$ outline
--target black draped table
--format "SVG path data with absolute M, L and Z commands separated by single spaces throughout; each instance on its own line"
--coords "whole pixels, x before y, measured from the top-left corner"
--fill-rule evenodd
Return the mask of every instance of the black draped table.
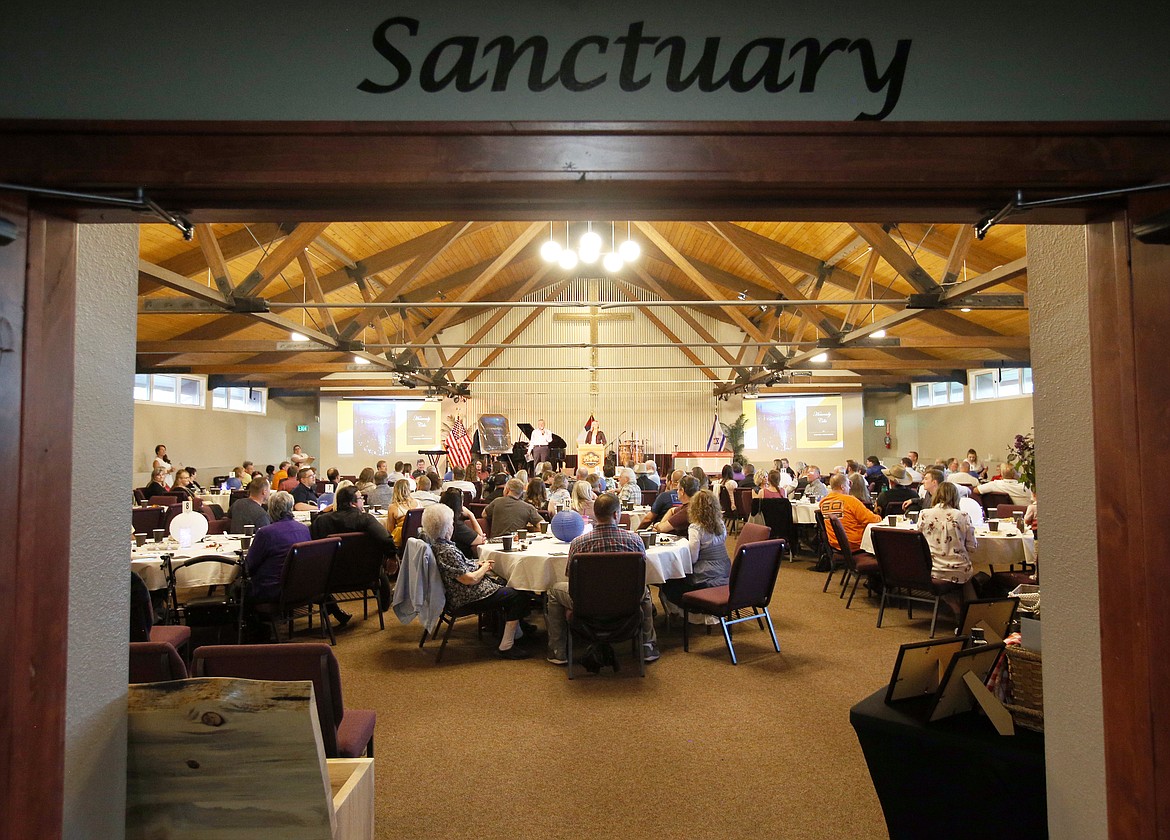
M 933 723 L 924 723 L 924 708 L 916 699 L 890 707 L 884 702 L 885 688 L 854 705 L 849 716 L 862 748 L 885 818 L 891 840 L 918 840 L 927 836 L 954 840 L 1018 839 L 1037 840 L 1047 837 L 1044 735 L 1017 727 L 1015 736 L 999 736 L 990 721 L 972 711 Z

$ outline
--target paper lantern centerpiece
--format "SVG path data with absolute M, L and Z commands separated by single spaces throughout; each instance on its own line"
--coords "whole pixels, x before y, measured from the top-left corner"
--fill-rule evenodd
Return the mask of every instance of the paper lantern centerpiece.
M 556 513 L 551 521 L 550 530 L 557 539 L 567 543 L 583 533 L 585 526 L 585 520 L 579 512 L 567 510 Z

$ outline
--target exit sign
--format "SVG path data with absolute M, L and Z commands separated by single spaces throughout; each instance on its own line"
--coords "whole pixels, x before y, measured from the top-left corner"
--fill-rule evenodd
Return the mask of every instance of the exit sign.
M 306 424 L 297 424 L 297 432 L 308 432 L 310 427 Z
M 886 419 L 876 418 L 878 419 L 874 419 L 873 423 L 875 427 L 886 427 Z

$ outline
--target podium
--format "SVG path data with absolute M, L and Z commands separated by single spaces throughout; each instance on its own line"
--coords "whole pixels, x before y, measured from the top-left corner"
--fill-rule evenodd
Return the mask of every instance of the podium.
M 606 446 L 603 444 L 578 444 L 577 449 L 578 460 L 577 463 L 579 468 L 583 467 L 591 473 L 601 473 L 604 463 Z

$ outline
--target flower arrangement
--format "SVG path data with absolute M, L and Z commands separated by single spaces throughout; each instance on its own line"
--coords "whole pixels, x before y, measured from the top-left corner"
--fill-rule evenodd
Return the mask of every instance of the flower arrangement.
M 1009 450 L 1007 460 L 1016 471 L 1019 476 L 1019 480 L 1029 489 L 1034 491 L 1036 487 L 1035 470 L 1035 450 L 1034 433 L 1030 430 L 1026 435 L 1017 434 Z

